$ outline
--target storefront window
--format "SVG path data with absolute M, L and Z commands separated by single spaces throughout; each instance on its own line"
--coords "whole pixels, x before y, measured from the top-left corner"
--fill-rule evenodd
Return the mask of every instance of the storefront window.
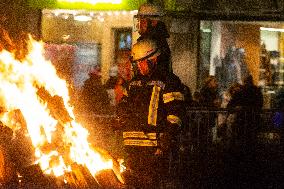
M 118 49 L 121 50 L 127 50 L 131 49 L 132 42 L 131 31 L 132 33 L 131 29 L 129 32 L 120 32 L 119 35 Z
M 62 69 L 62 72 L 68 72 L 66 80 L 70 81 L 69 84 L 73 85 L 75 89 L 80 89 L 83 85 L 84 81 L 88 78 L 93 69 L 99 66 L 102 71 L 102 80 L 105 81 L 109 78 L 109 69 L 118 64 L 117 58 L 123 59 L 118 55 L 117 50 L 128 51 L 131 49 L 132 41 L 132 36 L 133 16 L 136 11 L 89 11 L 83 10 L 43 9 L 42 26 L 42 33 L 43 41 L 47 43 L 48 51 L 54 51 L 52 60 L 63 59 L 63 61 L 54 63 L 58 69 L 58 67 Z M 72 52 L 59 53 L 58 49 L 66 49 L 65 46 L 70 47 L 67 49 L 72 49 Z M 67 53 L 72 59 L 69 58 L 70 62 L 65 61 Z M 116 30 L 121 31 L 117 37 Z M 63 69 L 68 66 L 68 70 Z
M 249 74 L 253 76 L 254 83 L 263 88 L 264 97 L 269 98 L 267 107 L 271 108 L 272 106 L 271 100 L 276 91 L 284 85 L 284 31 L 283 29 L 284 23 L 278 22 L 252 22 L 230 21 L 201 21 L 201 25 L 200 30 L 201 34 L 200 49 L 200 57 L 198 85 L 200 87 L 205 77 L 213 75 L 218 79 L 220 93 L 221 93 L 228 89 L 232 84 L 237 83 L 242 84 L 244 78 Z

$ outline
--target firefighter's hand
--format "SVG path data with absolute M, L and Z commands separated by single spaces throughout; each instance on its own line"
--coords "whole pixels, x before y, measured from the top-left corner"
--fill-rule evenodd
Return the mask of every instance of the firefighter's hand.
M 158 148 L 155 153 L 156 156 L 159 156 L 163 154 L 163 151 L 159 148 Z

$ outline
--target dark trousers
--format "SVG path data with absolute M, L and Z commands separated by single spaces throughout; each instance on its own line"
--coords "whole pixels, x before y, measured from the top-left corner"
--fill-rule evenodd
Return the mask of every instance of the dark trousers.
M 126 163 L 127 170 L 124 175 L 125 181 L 126 179 L 126 184 L 136 188 L 147 189 L 155 189 L 159 188 L 160 181 L 166 178 L 168 174 L 169 168 L 169 156 L 164 154 L 165 155 L 160 155 L 158 156 L 153 153 L 148 153 L 142 150 L 133 152 L 132 153 L 128 153 L 128 157 L 125 159 Z

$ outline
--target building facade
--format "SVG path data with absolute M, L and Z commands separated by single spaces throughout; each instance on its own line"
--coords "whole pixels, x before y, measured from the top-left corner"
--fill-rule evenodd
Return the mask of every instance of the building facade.
M 202 84 L 204 78 L 210 75 L 215 75 L 224 91 L 233 81 L 241 83 L 244 76 L 249 73 L 253 76 L 255 84 L 262 86 L 266 95 L 274 94 L 276 90 L 282 87 L 284 83 L 283 68 L 283 29 L 282 16 L 284 4 L 283 0 L 271 1 L 255 1 L 247 0 L 239 2 L 218 0 L 214 1 L 204 0 L 200 1 L 168 0 L 163 1 L 155 0 L 150 2 L 162 4 L 167 12 L 165 20 L 170 34 L 169 43 L 172 53 L 173 70 L 192 91 L 198 90 Z M 110 1 L 105 0 L 95 1 L 77 0 L 79 1 L 57 0 L 46 1 L 18 0 L 6 6 L 7 10 L 2 10 L 1 25 L 8 25 L 15 34 L 20 29 L 31 33 L 49 44 L 51 49 L 53 44 L 57 49 L 59 44 L 71 49 L 78 48 L 73 58 L 78 64 L 70 68 L 74 84 L 80 86 L 86 76 L 87 72 L 96 64 L 100 65 L 102 69 L 104 82 L 108 79 L 111 68 L 117 66 L 118 62 L 126 59 L 130 50 L 128 43 L 134 43 L 138 35 L 132 30 L 133 22 L 133 16 L 139 5 L 147 1 L 142 0 L 136 1 L 132 0 Z M 88 21 L 74 21 L 77 16 L 93 17 Z M 230 56 L 230 52 L 235 50 L 238 58 Z M 228 63 L 227 58 L 234 58 L 235 64 Z M 264 56 L 268 56 L 268 63 L 264 62 Z M 82 56 L 84 61 L 75 58 Z M 126 44 L 121 46 L 118 44 Z

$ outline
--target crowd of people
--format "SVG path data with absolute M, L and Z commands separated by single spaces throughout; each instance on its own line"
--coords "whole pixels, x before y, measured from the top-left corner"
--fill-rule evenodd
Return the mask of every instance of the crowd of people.
M 252 112 L 254 117 L 263 107 L 263 95 L 260 87 L 256 86 L 253 82 L 253 78 L 252 75 L 248 75 L 243 81 L 242 84 L 238 82 L 235 82 L 224 91 L 219 91 L 218 82 L 215 76 L 210 76 L 204 80 L 203 85 L 199 91 L 195 91 L 193 100 L 190 108 L 196 108 L 200 107 L 217 111 L 222 108 L 226 108 L 230 112 L 225 114 L 220 113 L 216 114 L 212 113 L 209 119 L 209 124 L 212 127 L 217 127 L 217 133 L 221 137 L 227 137 L 232 135 L 232 133 L 237 134 L 235 133 L 241 132 L 239 125 L 244 125 L 242 122 L 250 120 L 252 121 L 252 115 L 249 115 L 249 112 Z M 250 123 L 250 125 L 258 125 L 255 123 Z M 240 112 L 246 113 L 245 115 L 241 115 Z M 231 131 L 237 129 L 240 131 Z M 254 121 L 257 119 L 256 117 Z

